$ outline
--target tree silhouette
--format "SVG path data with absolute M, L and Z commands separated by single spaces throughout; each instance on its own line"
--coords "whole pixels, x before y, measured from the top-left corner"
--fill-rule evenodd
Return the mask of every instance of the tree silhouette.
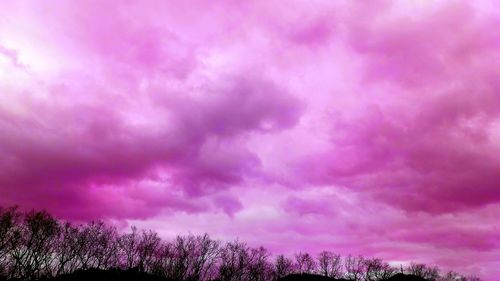
M 370 259 L 363 259 L 364 265 L 364 281 L 370 281 L 385 280 L 394 275 L 395 269 L 390 266 L 389 264 L 384 262 L 381 259 L 374 258 Z
M 244 280 L 249 259 L 248 248 L 245 243 L 241 243 L 237 241 L 227 243 L 222 249 L 221 252 L 219 268 L 219 277 L 221 281 L 229 281 Z
M 55 246 L 60 229 L 57 221 L 47 213 L 43 211 L 39 212 L 31 211 L 24 217 L 24 223 L 16 227 L 14 231 L 14 240 L 15 246 L 10 253 L 13 260 L 13 276 L 28 280 L 37 279 L 43 277 L 52 276 L 52 270 L 51 265 L 54 258 Z
M 69 223 L 64 223 L 61 227 L 60 236 L 55 246 L 58 254 L 56 257 L 55 275 L 67 274 L 73 272 L 80 267 L 80 263 L 78 261 L 78 241 L 79 229 L 75 227 Z
M 132 227 L 131 233 L 125 234 L 118 238 L 118 247 L 120 254 L 121 259 L 119 261 L 121 267 L 126 268 L 134 268 L 138 267 L 139 263 L 140 256 L 139 249 L 139 235 L 136 227 Z
M 12 208 L 4 209 L 0 207 L 0 276 L 4 275 L 4 276 L 8 275 L 8 268 L 10 263 L 9 256 L 12 252 L 15 246 L 15 226 L 17 225 L 21 215 L 17 212 L 17 208 L 13 207 Z
M 305 273 L 310 274 L 316 271 L 316 263 L 312 256 L 308 253 L 307 253 L 300 252 L 295 255 L 297 266 L 299 273 Z
M 322 275 L 327 277 L 338 278 L 342 277 L 343 273 L 342 272 L 342 265 L 341 256 L 329 251 L 322 251 L 318 256 L 318 261 L 319 271 Z
M 285 255 L 278 255 L 275 260 L 274 267 L 274 271 L 275 279 L 279 279 L 284 277 L 294 272 L 294 267 L 293 260 L 284 256 Z
M 350 255 L 345 258 L 344 262 L 344 266 L 346 271 L 346 277 L 349 279 L 355 281 L 361 281 L 365 271 L 365 263 L 364 258 L 360 256 L 356 257 Z
M 301 276 L 311 276 L 316 273 L 324 276 L 316 276 L 323 278 L 343 278 L 355 281 L 378 281 L 387 280 L 392 276 L 397 277 L 404 273 L 431 281 L 480 281 L 474 276 L 464 277 L 452 271 L 440 276 L 438 268 L 412 262 L 406 268 L 396 269 L 379 259 L 348 255 L 345 259 L 329 251 L 319 252 L 316 260 L 308 253 L 300 252 L 294 255 L 295 261 L 283 255 L 273 256 L 265 247 L 251 247 L 237 240 L 226 243 L 211 239 L 208 234 L 179 236 L 171 241 L 162 241 L 155 231 L 139 230 L 133 226 L 129 233 L 120 233 L 116 228 L 108 226 L 103 221 L 96 221 L 81 225 L 74 225 L 68 222 L 58 221 L 45 211 L 20 212 L 17 208 L 0 208 L 0 279 L 39 280 L 72 274 L 79 276 L 84 280 L 92 280 L 91 274 L 103 273 L 108 280 L 112 276 L 135 276 L 141 280 L 218 281 L 255 281 L 276 280 L 297 274 Z
M 268 261 L 270 254 L 264 247 L 254 248 L 250 249 L 248 265 L 249 279 L 251 281 L 261 281 L 270 280 L 272 277 L 272 265 Z
M 139 271 L 144 272 L 149 272 L 152 270 L 155 258 L 159 248 L 161 240 L 155 232 L 150 230 L 148 231 L 142 231 L 138 245 L 137 244 L 138 250 L 138 267 Z
M 439 271 L 437 267 L 429 267 L 424 264 L 412 263 L 411 262 L 407 269 L 407 272 L 411 274 L 416 276 L 421 277 L 427 280 L 432 281 L 438 280 L 439 276 Z

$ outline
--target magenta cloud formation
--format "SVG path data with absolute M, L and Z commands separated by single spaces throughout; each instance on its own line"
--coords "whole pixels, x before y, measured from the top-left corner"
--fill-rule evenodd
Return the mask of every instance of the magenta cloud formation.
M 417 261 L 480 276 L 488 280 L 500 275 L 500 14 L 500 4 L 494 0 L 461 1 L 429 0 L 388 1 L 269 0 L 241 1 L 220 0 L 144 1 L 31 1 L 7 0 L 0 2 L 0 205 L 18 205 L 24 208 L 44 208 L 61 218 L 78 221 L 101 219 L 157 230 L 164 238 L 179 233 L 207 232 L 220 239 L 238 239 L 286 253 L 304 250 L 315 253 L 322 249 L 379 257 L 396 264 Z

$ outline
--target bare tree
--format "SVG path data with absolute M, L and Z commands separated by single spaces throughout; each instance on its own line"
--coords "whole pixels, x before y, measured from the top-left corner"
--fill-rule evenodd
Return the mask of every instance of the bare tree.
M 468 276 L 464 279 L 467 281 L 481 281 L 481 279 L 479 277 L 472 275 Z
M 113 227 L 107 226 L 101 221 L 90 224 L 89 227 L 91 230 L 91 235 L 96 243 L 91 244 L 95 247 L 92 249 L 93 263 L 93 267 L 101 269 L 108 269 L 117 266 L 119 261 L 118 254 L 119 247 L 118 242 L 118 235 L 117 230 Z
M 344 266 L 346 271 L 346 277 L 351 280 L 355 281 L 359 281 L 362 280 L 364 272 L 365 266 L 364 262 L 364 258 L 361 256 L 355 257 L 350 255 L 345 258 L 344 262 Z
M 190 266 L 193 262 L 193 257 L 192 253 L 193 253 L 196 246 L 194 240 L 192 236 L 177 236 L 173 244 L 174 256 L 175 257 L 174 262 L 174 279 L 179 280 L 185 280 L 191 278 L 190 270 Z
M 272 265 L 267 261 L 270 255 L 268 251 L 263 247 L 254 248 L 250 249 L 249 261 L 248 263 L 249 281 L 263 281 L 268 280 L 272 278 Z
M 420 277 L 424 277 L 426 268 L 426 265 L 412 262 L 407 268 L 406 271 L 407 272 L 410 274 L 415 275 Z
M 310 254 L 308 253 L 298 252 L 295 256 L 296 261 L 299 273 L 307 273 L 309 274 L 314 272 L 316 268 L 316 264 L 314 260 Z
M 452 271 L 448 271 L 447 273 L 439 278 L 439 281 L 466 281 L 463 279 L 465 278 L 461 276 L 456 272 Z
M 438 280 L 441 281 L 481 281 L 481 279 L 479 277 L 475 276 L 464 276 L 459 274 L 459 273 L 453 271 L 449 271 L 444 275 L 439 277 Z
M 130 269 L 138 267 L 140 257 L 139 248 L 139 237 L 138 232 L 136 227 L 132 227 L 131 232 L 123 235 L 118 238 L 118 247 L 120 255 L 120 260 L 119 262 L 122 268 L 126 268 Z
M 139 231 L 133 226 L 131 232 L 119 235 L 117 230 L 101 221 L 75 226 L 67 222 L 59 222 L 46 212 L 35 212 L 21 213 L 15 208 L 4 209 L 0 207 L 0 278 L 16 278 L 24 280 L 35 280 L 73 272 L 79 269 L 107 269 L 118 267 L 126 270 L 134 269 L 172 280 L 189 281 L 205 281 L 217 279 L 221 281 L 253 281 L 276 280 L 294 272 L 305 273 L 318 272 L 324 276 L 336 278 L 345 277 L 354 281 L 379 281 L 387 279 L 397 271 L 380 259 L 349 256 L 345 258 L 343 264 L 340 256 L 326 251 L 319 253 L 317 262 L 307 253 L 299 253 L 295 255 L 296 263 L 282 255 L 277 255 L 272 265 L 269 261 L 270 254 L 264 247 L 250 248 L 246 244 L 237 241 L 223 244 L 219 241 L 213 240 L 206 234 L 202 235 L 177 236 L 173 241 L 163 242 L 154 231 Z M 481 281 L 476 276 L 465 277 L 452 271 L 440 276 L 438 268 L 412 262 L 404 271 L 402 266 L 400 272 L 416 275 L 430 281 Z M 344 265 L 345 275 L 341 272 Z
M 171 243 L 165 243 L 158 247 L 156 258 L 152 264 L 152 272 L 159 272 L 161 276 L 172 279 L 179 280 L 203 280 L 211 278 L 216 275 L 215 270 L 215 265 L 219 252 L 219 242 L 210 239 L 208 235 L 198 236 L 189 235 L 187 236 L 177 236 L 175 240 Z
M 275 258 L 274 269 L 275 275 L 275 279 L 283 278 L 284 277 L 294 272 L 294 265 L 292 259 L 288 258 L 283 255 L 279 255 Z
M 430 267 L 424 264 L 418 263 L 410 263 L 410 264 L 406 270 L 409 274 L 415 275 L 430 281 L 434 281 L 438 279 L 439 279 L 439 271 L 437 267 Z
M 394 275 L 395 269 L 392 268 L 389 264 L 384 262 L 380 259 L 374 258 L 370 259 L 364 259 L 364 270 L 365 278 L 364 276 L 365 281 L 376 281 L 385 280 Z
M 342 268 L 342 263 L 341 256 L 328 251 L 322 251 L 318 256 L 318 264 L 320 273 L 326 277 L 339 278 L 343 275 Z
M 161 240 L 155 232 L 151 231 L 142 231 L 141 235 L 140 240 L 137 246 L 138 248 L 138 267 L 140 271 L 144 272 L 148 272 L 152 269 L 153 261 L 158 251 Z
M 107 227 L 101 220 L 96 222 L 92 222 L 80 228 L 77 235 L 76 241 L 72 241 L 75 245 L 77 259 L 82 269 L 95 268 L 102 269 L 106 269 L 117 266 L 118 260 L 118 237 L 116 229 L 111 227 Z
M 227 243 L 221 252 L 220 262 L 219 269 L 219 279 L 222 281 L 228 281 L 245 280 L 247 271 L 246 271 L 248 263 L 249 255 L 249 250 L 246 244 L 236 241 L 234 242 Z
M 69 223 L 64 223 L 61 227 L 60 237 L 55 245 L 56 250 L 55 275 L 65 274 L 70 273 L 78 269 L 79 265 L 77 257 L 78 257 L 77 247 L 79 230 L 78 228 L 73 226 Z
M 0 207 L 0 276 L 8 276 L 8 269 L 10 260 L 9 255 L 16 246 L 15 241 L 14 231 L 19 222 L 21 215 L 17 210 L 17 208 L 15 207 L 4 209 Z
M 168 279 L 172 279 L 172 276 L 174 276 L 174 263 L 175 257 L 172 243 L 164 242 L 165 243 L 160 243 L 155 259 L 153 262 L 151 271 L 154 275 L 162 277 Z
M 51 266 L 54 256 L 54 245 L 59 233 L 59 226 L 57 221 L 45 211 L 38 212 L 32 211 L 25 216 L 23 225 L 17 228 L 14 233 L 16 246 L 12 251 L 13 265 L 13 276 L 28 280 L 38 279 L 42 277 L 51 276 Z
M 427 279 L 425 280 L 433 281 L 438 280 L 440 275 L 439 276 L 439 271 L 438 267 L 434 266 L 435 267 L 427 267 L 427 269 L 425 271 L 423 278 Z
M 195 243 L 194 252 L 190 255 L 193 256 L 191 264 L 191 273 L 192 279 L 197 280 L 207 280 L 215 278 L 215 268 L 217 260 L 220 254 L 220 241 L 212 240 L 207 234 L 195 237 Z

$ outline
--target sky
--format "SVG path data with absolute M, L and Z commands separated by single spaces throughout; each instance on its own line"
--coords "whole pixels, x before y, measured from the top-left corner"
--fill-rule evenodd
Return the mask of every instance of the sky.
M 431 0 L 386 1 L 266 0 L 244 1 L 221 0 L 207 1 L 196 0 L 50 1 L 1 0 L 0 8 L 0 205 L 45 209 L 60 218 L 75 221 L 106 220 L 126 228 L 132 225 L 155 230 L 165 239 L 178 234 L 206 232 L 218 239 L 229 240 L 237 238 L 251 245 L 264 245 L 275 253 L 327 250 L 378 257 L 395 264 L 415 261 L 480 276 L 489 281 L 500 277 L 500 61 L 500 3 L 494 0 L 455 1 Z

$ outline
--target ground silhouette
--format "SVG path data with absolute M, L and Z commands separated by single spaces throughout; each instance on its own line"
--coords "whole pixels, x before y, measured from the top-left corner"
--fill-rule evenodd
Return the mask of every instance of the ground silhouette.
M 349 281 L 346 279 L 336 279 L 331 277 L 327 277 L 322 275 L 312 274 L 291 274 L 277 280 L 280 281 Z
M 115 269 L 102 270 L 96 269 L 91 269 L 87 270 L 78 270 L 72 273 L 68 274 L 64 274 L 56 277 L 44 279 L 44 281 L 172 281 L 174 280 L 159 277 L 148 273 L 142 272 L 136 269 L 127 270 Z
M 277 280 L 279 281 L 349 281 L 349 279 L 340 278 L 338 279 L 315 274 L 291 274 Z M 415 275 L 398 273 L 398 274 L 383 280 L 390 281 L 428 281 L 421 277 Z
M 104 270 L 94 269 L 90 269 L 88 270 L 78 270 L 69 274 L 64 274 L 56 277 L 43 279 L 40 281 L 175 281 L 177 280 L 163 278 L 134 269 L 127 270 L 115 269 Z M 342 278 L 338 279 L 316 274 L 309 274 L 305 273 L 303 274 L 290 274 L 282 278 L 278 279 L 278 281 L 349 281 L 351 280 Z M 424 278 L 409 274 L 399 273 L 385 280 L 387 281 L 427 281 Z M 213 281 L 221 281 L 217 279 Z
M 43 278 L 39 281 L 176 281 L 178 280 L 164 278 L 143 272 L 136 268 L 127 270 L 115 269 L 102 270 L 98 269 L 78 270 L 69 274 L 65 274 L 50 278 Z M 351 281 L 348 279 L 327 277 L 322 275 L 302 273 L 304 274 L 290 274 L 277 280 L 278 281 Z M 427 281 L 426 279 L 414 275 L 399 273 L 385 280 L 388 281 Z M 22 279 L 9 279 L 12 281 L 18 281 Z M 217 279 L 216 279 L 212 281 L 222 281 Z M 1 280 L 8 280 L 6 279 L 0 279 Z
M 423 281 L 427 280 L 423 278 L 415 275 L 398 273 L 398 274 L 395 275 L 386 280 L 388 281 Z

